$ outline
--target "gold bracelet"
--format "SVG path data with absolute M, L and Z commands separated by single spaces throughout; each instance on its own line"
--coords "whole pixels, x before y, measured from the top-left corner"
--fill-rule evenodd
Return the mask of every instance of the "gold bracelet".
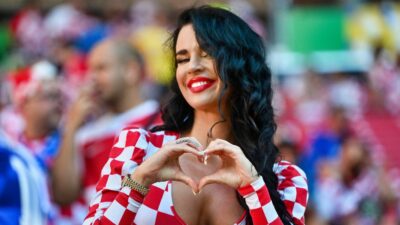
M 128 187 L 133 190 L 137 191 L 143 195 L 144 196 L 148 194 L 149 189 L 144 186 L 136 181 L 132 179 L 131 178 L 129 174 L 123 179 L 122 183 L 122 187 Z

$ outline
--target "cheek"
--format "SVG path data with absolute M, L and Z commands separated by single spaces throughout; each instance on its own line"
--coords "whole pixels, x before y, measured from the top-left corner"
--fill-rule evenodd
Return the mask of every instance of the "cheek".
M 39 118 L 43 117 L 42 115 L 46 114 L 47 110 L 48 109 L 46 104 L 44 104 L 40 101 L 35 101 L 26 106 L 25 110 L 26 114 L 30 115 L 33 118 Z
M 40 101 L 36 106 L 36 110 L 38 113 L 39 114 L 45 115 L 51 113 L 52 109 L 54 108 L 52 103 L 48 101 Z
M 184 73 L 183 75 L 182 69 L 177 69 L 176 74 L 176 79 L 180 90 L 182 90 L 185 86 Z
M 104 69 L 105 70 L 98 71 L 95 76 L 93 80 L 94 80 L 94 82 L 98 85 L 103 86 L 108 83 L 110 78 L 109 79 L 110 75 L 109 77 L 109 71 L 108 71 Z

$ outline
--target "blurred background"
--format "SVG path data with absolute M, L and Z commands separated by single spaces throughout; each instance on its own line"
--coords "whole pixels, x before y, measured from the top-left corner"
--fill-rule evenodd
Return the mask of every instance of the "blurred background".
M 87 55 L 95 44 L 106 37 L 118 35 L 128 38 L 144 57 L 146 68 L 146 85 L 151 88 L 144 91 L 147 97 L 161 101 L 166 88 L 173 77 L 170 71 L 168 53 L 163 45 L 174 27 L 174 22 L 179 12 L 186 7 L 207 3 L 232 10 L 250 24 L 255 31 L 264 38 L 268 51 L 268 62 L 273 74 L 275 94 L 274 99 L 278 128 L 275 141 L 281 151 L 282 159 L 296 163 L 306 172 L 309 184 L 310 196 L 306 217 L 306 224 L 367 224 L 389 225 L 400 224 L 400 149 L 400 3 L 396 1 L 358 0 L 238 0 L 223 1 L 133 0 L 73 0 L 69 1 L 53 0 L 0 0 L 0 128 L 11 135 L 23 129 L 24 123 L 15 107 L 15 89 L 10 78 L 40 61 L 46 60 L 56 67 L 57 75 L 62 82 L 63 104 L 64 113 L 87 80 Z

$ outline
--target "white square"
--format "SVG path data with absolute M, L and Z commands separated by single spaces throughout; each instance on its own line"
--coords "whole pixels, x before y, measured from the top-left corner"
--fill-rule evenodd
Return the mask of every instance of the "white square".
M 112 190 L 119 190 L 121 188 L 121 184 L 122 180 L 120 175 L 119 174 L 115 174 L 113 175 L 109 175 L 107 180 L 107 184 L 106 185 L 107 189 Z
M 160 202 L 158 210 L 159 211 L 169 215 L 174 215 L 171 209 L 172 203 L 172 199 L 171 192 L 164 192 L 164 193 Z
M 101 174 L 110 174 L 111 172 L 111 168 L 110 164 L 114 159 L 109 158 L 105 164 L 102 169 Z
M 174 141 L 176 140 L 176 136 L 170 135 L 172 136 L 165 135 L 163 141 L 162 145 L 163 145 L 169 142 Z
M 269 202 L 268 204 L 262 207 L 264 213 L 266 217 L 268 222 L 272 222 L 279 217 L 278 216 L 278 215 L 274 207 L 272 202 Z
M 265 187 L 265 183 L 262 177 L 260 176 L 252 185 L 253 189 L 257 191 L 260 190 L 264 185 Z
M 135 146 L 136 147 L 141 149 L 146 150 L 147 147 L 149 143 L 148 142 L 146 139 L 144 132 L 140 132 L 140 137 L 139 137 Z
M 128 131 L 127 130 L 123 130 L 119 135 L 118 140 L 115 144 L 114 146 L 120 148 L 124 148 L 126 145 L 126 140 Z
M 125 147 L 121 153 L 121 154 L 118 155 L 115 159 L 119 161 L 125 161 L 129 160 L 132 156 L 133 155 L 134 147 L 132 146 L 127 146 L 129 147 Z
M 158 212 L 150 208 L 145 205 L 142 205 L 139 209 L 134 220 L 134 224 L 139 224 L 154 225 L 156 221 L 157 213 Z
M 124 213 L 126 209 L 120 204 L 116 201 L 114 201 L 111 205 L 106 211 L 104 215 L 109 219 L 115 224 L 119 224 L 121 220 L 122 216 Z
M 283 194 L 284 200 L 288 200 L 294 202 L 296 201 L 296 194 L 297 196 L 296 188 L 294 187 L 288 187 L 283 190 Z
M 305 189 L 309 188 L 307 186 L 307 183 L 304 177 L 300 176 L 295 176 L 297 177 L 293 177 L 292 180 L 296 187 Z
M 135 169 L 138 165 L 137 163 L 131 160 L 126 160 L 128 161 L 125 161 L 122 167 L 122 170 L 121 175 L 125 176 L 129 174 L 132 174 Z
M 293 216 L 294 217 L 299 219 L 303 217 L 305 212 L 306 208 L 300 204 L 296 203 L 294 205 L 292 214 Z
M 245 200 L 250 209 L 254 209 L 262 207 L 261 206 L 258 196 L 255 192 L 254 194 L 252 194 L 245 198 Z
M 146 152 L 146 154 L 144 158 L 144 160 L 145 160 L 150 157 L 154 154 L 160 149 L 156 147 L 150 142 L 149 141 L 147 148 L 145 148 Z

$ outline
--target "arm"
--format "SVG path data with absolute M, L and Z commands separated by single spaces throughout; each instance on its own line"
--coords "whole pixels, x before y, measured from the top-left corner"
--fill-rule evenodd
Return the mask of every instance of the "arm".
M 275 171 L 279 179 L 278 190 L 285 205 L 288 211 L 293 218 L 294 225 L 304 225 L 304 215 L 307 203 L 308 197 L 307 181 L 304 172 L 298 167 L 286 162 L 281 162 L 276 164 Z M 250 214 L 253 220 L 254 224 L 283 224 L 278 215 L 273 205 L 267 188 L 261 176 L 257 180 L 248 185 L 238 189 L 240 195 L 244 197 L 250 210 Z
M 218 155 L 223 162 L 221 168 L 216 172 L 210 175 L 203 177 L 199 182 L 199 187 L 200 191 L 206 185 L 212 183 L 222 183 L 238 190 L 239 194 L 245 198 L 246 202 L 249 207 L 252 218 L 254 224 L 261 225 L 265 225 L 269 224 L 278 225 L 283 224 L 273 204 L 268 190 L 262 177 L 258 176 L 257 172 L 252 164 L 246 157 L 240 147 L 232 144 L 224 140 L 218 139 L 212 141 L 204 152 L 205 158 L 209 155 Z M 278 191 L 285 205 L 287 210 L 292 216 L 294 224 L 299 225 L 304 225 L 304 213 L 308 198 L 308 191 L 306 177 L 303 171 L 299 168 L 287 162 L 274 163 L 274 171 L 278 179 Z
M 60 204 L 68 204 L 74 202 L 79 196 L 81 189 L 81 173 L 82 169 L 80 165 L 81 159 L 79 150 L 75 144 L 75 137 L 78 130 L 89 114 L 94 111 L 95 103 L 90 98 L 89 94 L 83 92 L 79 97 L 72 105 L 67 115 L 64 132 L 62 138 L 58 156 L 55 159 L 51 172 L 53 196 L 55 201 Z
M 175 180 L 183 182 L 196 189 L 194 181 L 180 170 L 178 163 L 179 156 L 185 153 L 190 153 L 200 157 L 198 151 L 185 143 L 170 142 L 166 144 L 158 143 L 162 146 L 154 146 L 152 134 L 142 129 L 125 129 L 121 133 L 117 141 L 111 150 L 109 159 L 103 168 L 101 177 L 96 187 L 97 193 L 90 206 L 88 214 L 83 225 L 117 224 L 121 225 L 126 224 L 132 224 L 140 207 L 143 202 L 144 196 L 138 192 L 127 187 L 121 188 L 121 184 L 124 177 L 130 174 L 132 179 L 144 186 L 148 188 L 152 184 L 156 182 L 170 180 Z M 166 137 L 154 136 L 155 141 Z M 151 145 L 147 144 L 152 141 Z
M 121 188 L 122 179 L 128 174 L 132 173 L 143 160 L 146 155 L 147 142 L 145 132 L 144 130 L 125 129 L 120 134 L 110 153 L 110 156 L 108 161 L 103 168 L 101 177 L 96 187 L 97 194 L 91 203 L 88 214 L 84 222 L 84 225 L 116 224 L 132 224 L 138 209 L 142 203 L 144 198 L 140 193 L 127 187 Z

